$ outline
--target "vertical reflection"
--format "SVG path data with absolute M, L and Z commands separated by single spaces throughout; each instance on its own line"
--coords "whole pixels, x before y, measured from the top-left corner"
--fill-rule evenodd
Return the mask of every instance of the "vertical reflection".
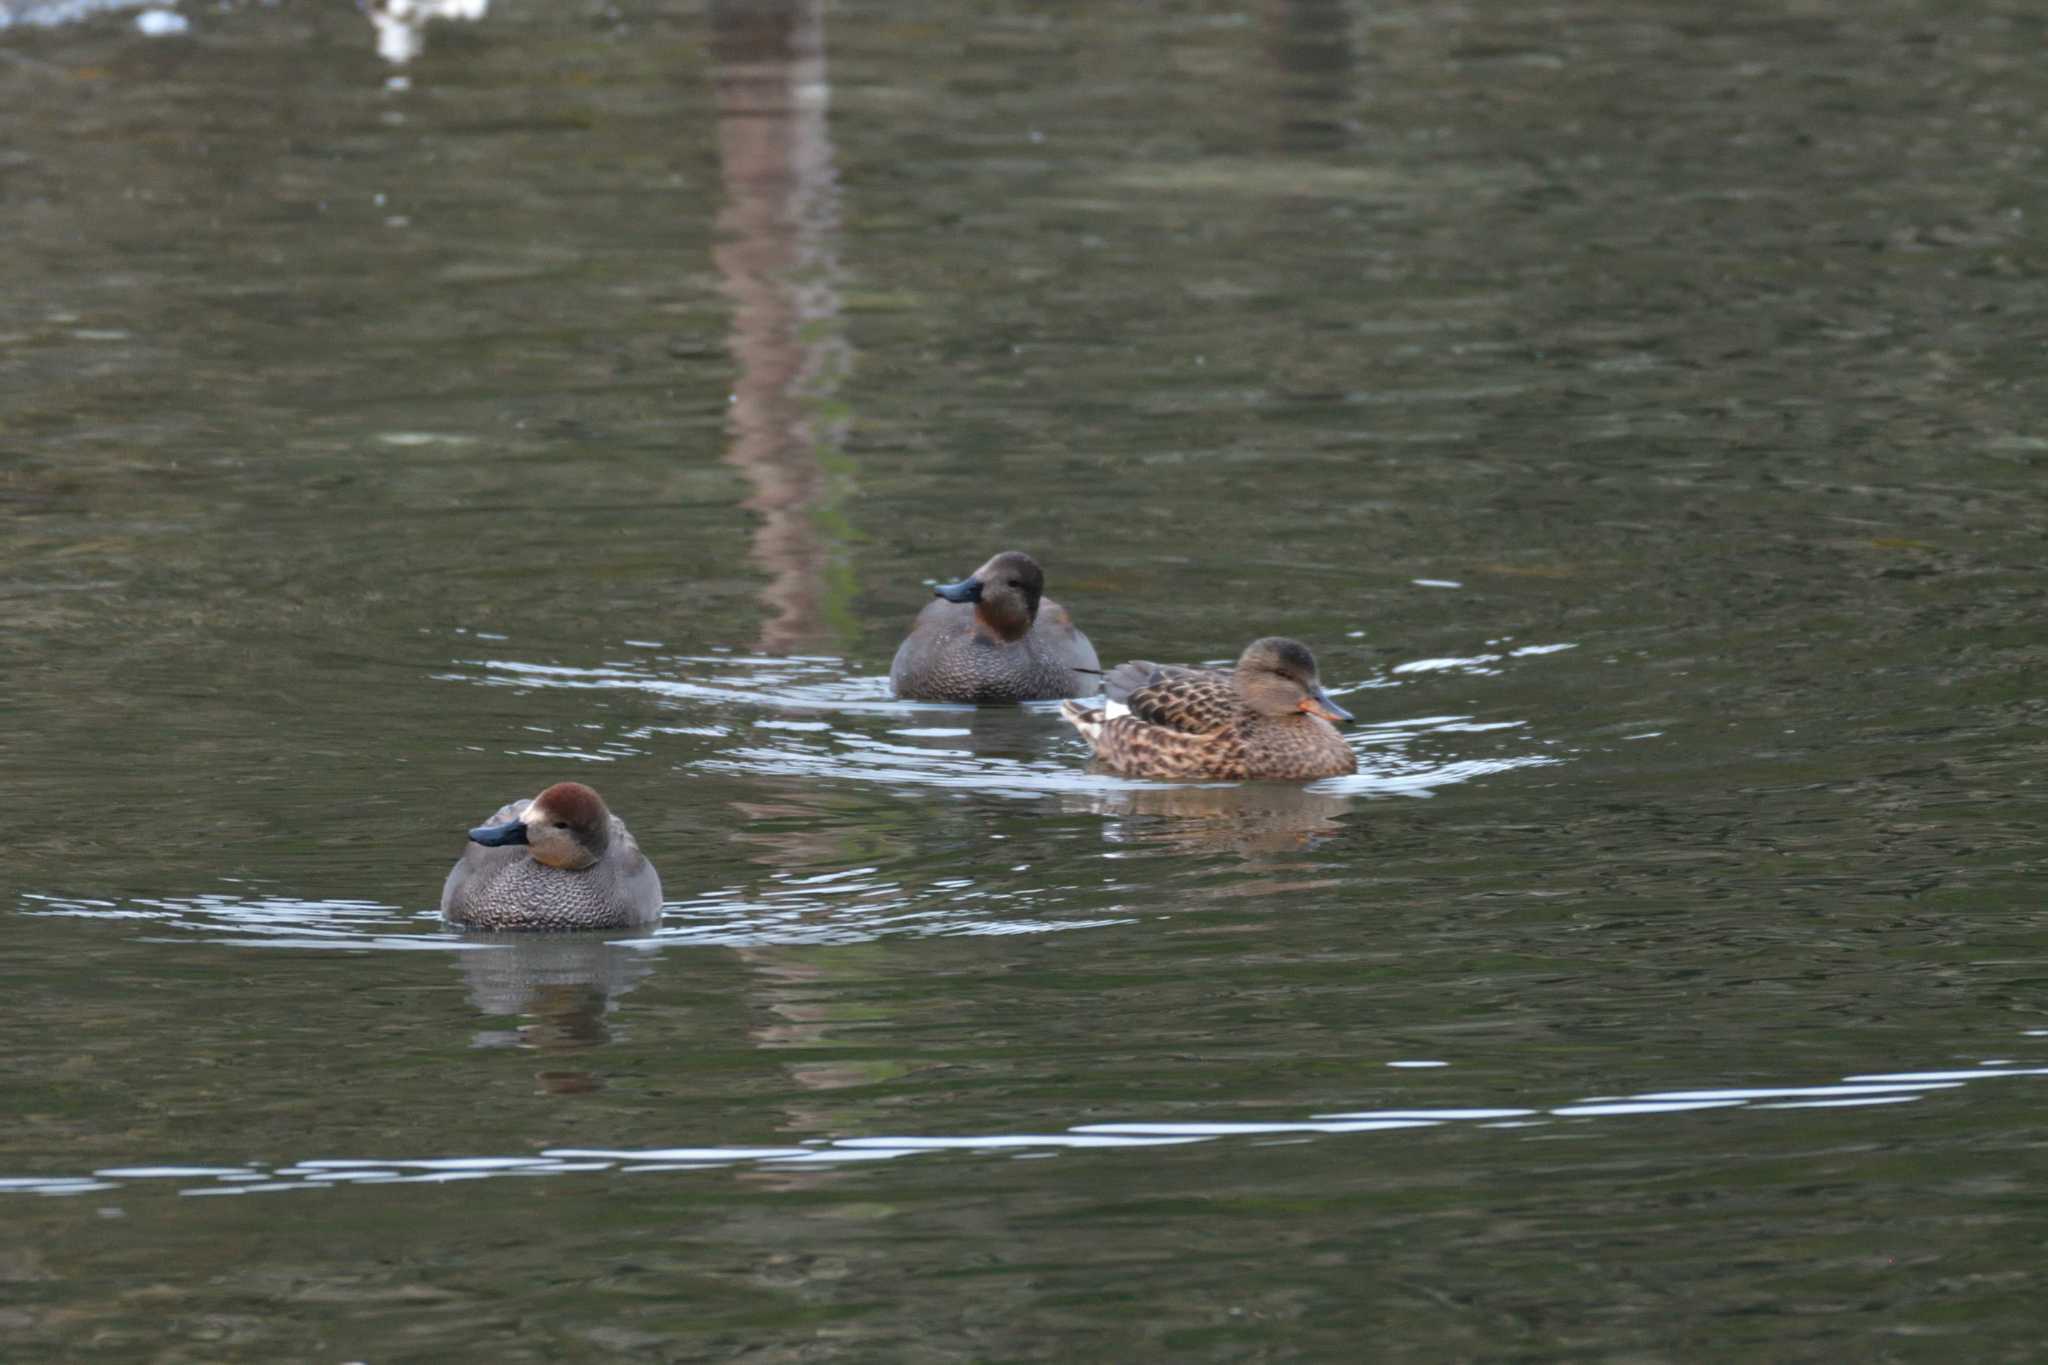
M 1283 151 L 1313 153 L 1340 150 L 1349 139 L 1346 117 L 1357 60 L 1353 51 L 1349 0 L 1266 0 L 1262 12 L 1268 52 L 1281 77 L 1279 144 Z
M 891 1019 L 876 1006 L 877 983 L 887 980 L 893 950 L 880 943 L 842 943 L 823 949 L 786 945 L 735 950 L 749 974 L 749 1039 L 756 1048 L 786 1054 L 780 1066 L 795 1092 L 781 1106 L 785 1132 L 804 1134 L 861 1126 L 869 1109 L 861 1097 L 831 1094 L 879 1085 L 918 1069 L 920 1062 L 875 1054 L 873 1041 L 858 1038 Z M 786 800 L 733 802 L 742 819 L 736 839 L 753 847 L 750 857 L 772 873 L 784 869 L 858 866 L 899 862 L 907 856 L 909 841 L 897 818 L 856 811 L 795 784 L 767 784 L 764 794 L 785 790 Z
M 546 1054 L 566 1064 L 578 1053 L 608 1044 L 614 1036 L 607 1019 L 619 1000 L 654 971 L 655 958 L 633 946 L 643 941 L 638 934 L 583 934 L 555 935 L 474 933 L 463 936 L 471 950 L 456 955 L 472 1004 L 485 1015 L 520 1019 L 515 1030 L 478 1032 L 473 1042 L 478 1048 L 515 1047 Z M 581 1093 L 601 1088 L 601 1082 L 589 1070 L 566 1066 L 536 1073 L 537 1087 L 551 1093 Z
M 756 646 L 782 653 L 844 622 L 851 575 L 831 544 L 835 510 L 843 499 L 845 418 L 835 397 L 852 363 L 840 318 L 837 191 L 828 126 L 823 0 L 714 0 L 711 11 L 723 201 L 714 260 L 735 307 L 729 348 L 737 366 L 727 459 L 743 471 L 753 487 L 746 506 L 760 517 L 751 552 L 770 581 L 763 594 L 770 613 Z

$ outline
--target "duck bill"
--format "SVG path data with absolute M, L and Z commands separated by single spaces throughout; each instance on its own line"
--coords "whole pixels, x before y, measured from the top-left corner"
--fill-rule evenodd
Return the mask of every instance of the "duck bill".
M 469 831 L 468 838 L 473 842 L 487 846 L 524 845 L 528 843 L 527 828 L 524 823 L 516 820 L 504 824 L 480 826 Z
M 981 601 L 983 585 L 979 579 L 971 577 L 956 583 L 938 586 L 933 589 L 935 595 L 951 602 L 964 604 Z
M 1336 703 L 1318 686 L 1300 705 L 1300 709 L 1306 713 L 1319 716 L 1334 723 L 1342 723 L 1354 720 L 1354 715 Z

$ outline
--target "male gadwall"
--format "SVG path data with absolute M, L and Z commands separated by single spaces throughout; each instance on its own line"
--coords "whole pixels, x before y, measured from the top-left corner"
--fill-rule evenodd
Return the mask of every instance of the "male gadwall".
M 632 835 L 592 788 L 568 781 L 551 786 L 532 799 L 517 800 L 498 810 L 489 823 L 469 831 L 471 843 L 444 881 L 440 911 L 451 925 L 488 930 L 568 930 L 621 928 L 653 923 L 659 916 L 662 889 L 655 868 L 642 854 Z
M 1044 573 L 1036 561 L 1020 551 L 998 553 L 966 580 L 934 589 L 937 600 L 924 607 L 894 657 L 889 676 L 896 696 L 912 700 L 975 703 L 1010 703 L 1096 695 L 1100 685 L 1100 662 L 1088 638 L 1074 625 L 1067 610 L 1043 594 Z
M 1068 701 L 1062 713 L 1087 739 L 1100 763 L 1125 775 L 1144 778 L 1218 780 L 1305 780 L 1356 772 L 1356 756 L 1329 722 L 1352 720 L 1351 714 L 1331 700 L 1320 684 L 1314 657 L 1305 646 L 1291 639 L 1266 636 L 1248 645 L 1231 671 L 1159 665 L 1148 661 L 1125 662 L 1104 679 L 1108 702 L 1093 710 Z

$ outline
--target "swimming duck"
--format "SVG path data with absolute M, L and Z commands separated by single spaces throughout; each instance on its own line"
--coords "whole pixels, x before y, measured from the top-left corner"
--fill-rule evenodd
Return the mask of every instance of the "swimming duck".
M 1105 679 L 1106 704 L 1087 709 L 1069 700 L 1061 712 L 1086 737 L 1100 763 L 1125 775 L 1144 778 L 1215 780 L 1305 780 L 1356 772 L 1356 757 L 1330 722 L 1353 720 L 1321 687 L 1314 656 L 1301 642 L 1268 636 L 1248 644 L 1232 671 L 1170 666 L 1140 660 L 1119 665 Z
M 441 895 L 441 913 L 449 923 L 463 927 L 496 930 L 567 930 L 613 928 L 650 924 L 658 919 L 661 902 L 660 878 L 622 821 L 612 814 L 596 791 L 577 782 L 553 784 L 534 798 L 514 801 L 498 810 L 489 823 L 469 831 L 470 845 L 448 875 Z
M 912 700 L 975 703 L 1009 703 L 1096 695 L 1100 685 L 1100 664 L 1094 648 L 1063 606 L 1043 596 L 1044 574 L 1030 555 L 1010 550 L 992 558 L 967 579 L 933 589 L 938 600 L 924 606 L 891 663 L 890 680 L 896 696 Z

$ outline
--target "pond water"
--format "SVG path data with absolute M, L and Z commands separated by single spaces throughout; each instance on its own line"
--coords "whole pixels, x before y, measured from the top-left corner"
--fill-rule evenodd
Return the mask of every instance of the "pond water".
M 1 3 L 0 672 L 9 885 L 0 904 L 0 1282 L 8 1360 L 547 1360 L 2028 1359 L 2038 1350 L 2048 929 L 2041 914 L 2048 522 L 2043 16 L 2020 3 L 1356 3 L 450 4 L 448 15 L 233 0 L 200 8 Z M 1158 785 L 1099 774 L 1052 706 L 978 710 L 894 702 L 887 660 L 928 590 L 1009 547 L 1032 550 L 1105 659 L 1228 660 L 1256 634 L 1298 635 L 1350 711 L 1359 775 L 1305 786 Z M 660 868 L 669 902 L 652 933 L 532 939 L 455 936 L 433 914 L 465 827 L 561 779 L 598 786 Z

